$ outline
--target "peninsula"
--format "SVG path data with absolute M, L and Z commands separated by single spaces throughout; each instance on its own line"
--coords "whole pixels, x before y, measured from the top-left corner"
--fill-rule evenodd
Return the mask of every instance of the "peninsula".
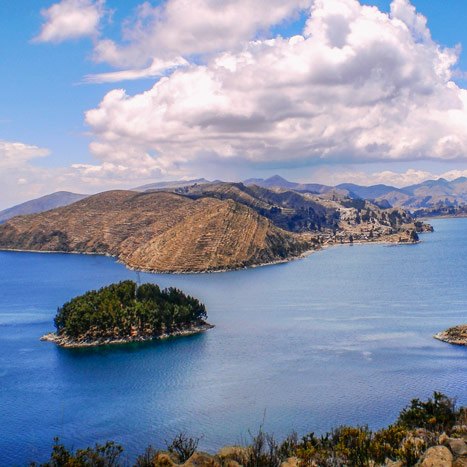
M 157 285 L 148 283 L 138 286 L 134 281 L 124 281 L 117 284 L 113 284 L 96 291 L 90 291 L 67 302 L 58 310 L 55 320 L 56 333 L 46 334 L 41 340 L 53 342 L 62 347 L 73 348 L 146 341 L 176 336 L 190 335 L 206 331 L 214 326 L 206 322 L 207 316 L 205 305 L 195 298 L 186 295 L 176 288 L 160 289 Z
M 434 336 L 437 339 L 450 344 L 467 346 L 467 324 L 461 325 L 450 328 L 445 331 L 439 333 Z
M 368 200 L 353 199 L 335 192 L 322 194 L 249 186 L 239 183 L 224 183 L 220 182 L 172 189 L 174 191 L 110 191 L 91 196 L 67 206 L 36 214 L 15 217 L 0 226 L 0 249 L 8 250 L 99 254 L 113 256 L 130 268 L 152 272 L 177 273 L 223 271 L 288 261 L 325 246 L 334 244 L 372 242 L 415 243 L 419 240 L 418 233 L 430 228 L 414 218 L 409 212 L 399 208 L 381 207 Z

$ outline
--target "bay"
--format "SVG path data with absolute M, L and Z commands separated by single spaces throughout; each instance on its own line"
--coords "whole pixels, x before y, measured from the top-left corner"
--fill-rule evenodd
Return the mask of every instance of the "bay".
M 211 452 L 223 445 L 249 441 L 249 430 L 256 431 L 260 424 L 279 438 L 294 430 L 301 434 L 311 431 L 322 433 L 340 424 L 366 424 L 375 429 L 391 423 L 403 407 L 414 397 L 427 398 L 435 389 L 457 398 L 460 404 L 467 404 L 467 348 L 453 346 L 434 340 L 431 335 L 448 327 L 467 322 L 467 219 L 434 220 L 435 233 L 422 235 L 422 243 L 411 246 L 363 245 L 332 247 L 291 263 L 225 273 L 193 275 L 157 275 L 132 272 L 111 258 L 96 256 L 0 252 L 0 465 L 23 465 L 32 460 L 46 460 L 55 435 L 67 445 L 77 448 L 112 439 L 123 444 L 129 460 L 150 444 L 161 448 L 180 430 L 202 438 L 200 447 Z M 53 329 L 53 318 L 59 305 L 80 293 L 125 279 L 178 287 L 206 303 L 210 321 L 217 326 L 205 334 L 160 342 L 77 350 L 61 349 L 38 338 Z

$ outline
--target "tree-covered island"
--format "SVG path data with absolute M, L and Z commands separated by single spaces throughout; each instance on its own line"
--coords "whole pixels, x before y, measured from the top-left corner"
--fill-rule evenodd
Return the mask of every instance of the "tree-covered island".
M 207 316 L 205 305 L 197 299 L 187 295 L 175 288 L 160 289 L 157 285 L 148 283 L 138 286 L 134 281 L 125 281 L 102 288 L 96 291 L 90 291 L 69 301 L 59 308 L 54 321 L 57 332 L 44 335 L 41 340 L 54 342 L 63 347 L 83 347 L 153 340 L 174 336 L 189 335 L 205 331 L 213 326 L 206 322 Z

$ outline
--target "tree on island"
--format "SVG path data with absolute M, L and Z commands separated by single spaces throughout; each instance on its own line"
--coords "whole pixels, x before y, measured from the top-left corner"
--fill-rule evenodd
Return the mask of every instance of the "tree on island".
M 207 315 L 205 305 L 195 298 L 187 295 L 175 288 L 169 288 L 162 290 L 157 285 L 147 283 L 138 287 L 134 281 L 124 281 L 117 284 L 113 284 L 102 288 L 96 291 L 90 291 L 69 301 L 59 308 L 54 321 L 58 336 L 65 336 L 72 339 L 94 339 L 111 338 L 115 339 L 136 336 L 148 338 L 186 329 L 192 326 L 206 324 Z

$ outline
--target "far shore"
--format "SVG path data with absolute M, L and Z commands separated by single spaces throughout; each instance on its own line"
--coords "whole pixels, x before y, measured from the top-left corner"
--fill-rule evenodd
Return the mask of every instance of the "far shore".
M 54 343 L 60 347 L 65 348 L 85 348 L 112 345 L 119 345 L 133 343 L 141 343 L 178 337 L 189 336 L 199 334 L 207 331 L 215 327 L 214 325 L 208 323 L 204 323 L 184 329 L 176 330 L 170 333 L 166 333 L 154 336 L 131 336 L 120 338 L 104 338 L 92 340 L 86 339 L 73 339 L 67 336 L 61 336 L 56 333 L 49 333 L 41 337 L 40 340 Z

